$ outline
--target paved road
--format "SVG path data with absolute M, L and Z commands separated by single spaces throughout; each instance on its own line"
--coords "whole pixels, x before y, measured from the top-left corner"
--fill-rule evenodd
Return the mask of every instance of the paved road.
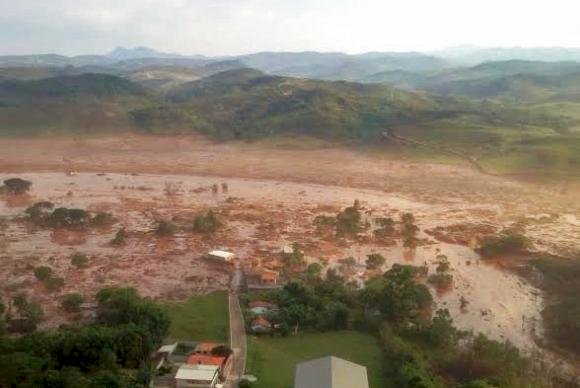
M 247 342 L 244 321 L 239 301 L 238 295 L 243 279 L 243 274 L 240 268 L 236 267 L 234 275 L 232 279 L 229 296 L 230 337 L 230 346 L 233 350 L 233 363 L 225 386 L 228 388 L 237 388 L 240 378 L 245 372 L 247 346 Z

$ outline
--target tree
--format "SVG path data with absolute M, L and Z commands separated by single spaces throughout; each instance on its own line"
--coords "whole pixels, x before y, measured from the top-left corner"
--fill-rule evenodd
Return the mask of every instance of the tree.
M 133 324 L 144 328 L 150 336 L 150 341 L 149 345 L 152 347 L 156 346 L 162 341 L 166 334 L 169 327 L 169 320 L 167 316 L 159 307 L 149 300 L 141 298 L 133 288 L 121 288 L 112 287 L 103 289 L 97 293 L 98 306 L 96 319 L 98 323 L 109 326 L 128 324 Z
M 76 253 L 72 255 L 70 260 L 72 265 L 78 268 L 83 268 L 87 267 L 89 260 L 89 258 L 85 254 L 76 252 L 78 253 Z
M 49 215 L 49 211 L 54 208 L 54 204 L 50 202 L 46 201 L 42 201 L 34 204 L 27 208 L 25 211 L 33 221 L 38 221 L 44 219 Z
M 425 311 L 432 303 L 432 297 L 428 289 L 425 285 L 417 283 L 415 279 L 419 269 L 416 267 L 406 265 L 394 264 L 390 270 L 384 275 L 384 280 L 383 287 L 379 294 L 379 300 L 375 302 L 386 318 L 397 324 L 405 324 L 412 321 L 416 321 L 420 316 L 422 311 Z
M 40 266 L 34 269 L 34 274 L 37 279 L 44 282 L 45 281 L 49 279 L 52 275 L 52 268 L 51 268 L 47 266 Z
M 355 200 L 354 206 L 346 208 L 336 216 L 336 232 L 338 236 L 355 235 L 360 231 L 361 214 L 359 208 L 358 202 Z
M 381 267 L 385 264 L 386 260 L 385 257 L 380 254 L 379 254 L 374 253 L 367 256 L 366 265 L 368 269 L 377 269 Z
M 84 297 L 81 294 L 77 293 L 72 293 L 64 296 L 62 300 L 61 305 L 64 310 L 68 312 L 78 312 L 80 311 L 80 307 L 84 301 Z
M 10 194 L 14 195 L 18 195 L 23 194 L 29 191 L 32 185 L 31 181 L 24 180 L 20 178 L 12 178 L 3 181 L 5 189 Z

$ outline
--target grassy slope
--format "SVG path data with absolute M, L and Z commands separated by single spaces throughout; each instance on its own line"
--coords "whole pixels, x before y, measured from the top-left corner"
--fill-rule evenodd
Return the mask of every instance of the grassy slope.
M 173 339 L 190 340 L 206 340 L 220 342 L 227 342 L 229 338 L 229 318 L 227 297 L 227 293 L 223 292 L 217 292 L 207 295 L 192 297 L 183 302 L 167 303 L 161 306 L 169 316 L 171 321 L 171 325 L 169 331 L 169 337 Z
M 342 331 L 338 332 L 302 334 L 296 337 L 275 338 L 265 337 L 248 337 L 248 351 L 247 372 L 256 375 L 259 379 L 256 388 L 289 388 L 293 387 L 295 365 L 299 362 L 324 356 L 333 355 L 366 366 L 368 371 L 371 388 L 383 388 L 381 353 L 375 338 L 369 335 L 353 331 Z
M 550 174 L 557 173 L 570 176 L 576 176 L 580 174 L 580 134 L 574 133 L 563 135 L 549 128 L 530 126 L 514 127 L 490 124 L 483 122 L 472 116 L 465 116 L 451 120 L 439 120 L 424 124 L 402 126 L 397 128 L 397 133 L 421 141 L 449 147 L 475 157 L 483 166 L 491 171 L 510 174 Z

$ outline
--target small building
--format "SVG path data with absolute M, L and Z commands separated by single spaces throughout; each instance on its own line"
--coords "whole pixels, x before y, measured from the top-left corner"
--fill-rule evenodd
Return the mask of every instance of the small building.
M 179 388 L 215 388 L 219 378 L 219 367 L 214 365 L 197 365 L 183 364 L 178 370 L 175 376 L 175 386 Z
M 272 331 L 272 324 L 262 316 L 258 316 L 257 318 L 252 321 L 250 327 L 253 333 L 268 333 Z
M 334 356 L 325 357 L 300 363 L 296 367 L 294 388 L 369 388 L 367 372 L 366 367 L 357 364 Z
M 221 250 L 213 250 L 208 253 L 208 257 L 212 259 L 228 262 L 230 262 L 235 258 L 235 254 L 233 253 Z

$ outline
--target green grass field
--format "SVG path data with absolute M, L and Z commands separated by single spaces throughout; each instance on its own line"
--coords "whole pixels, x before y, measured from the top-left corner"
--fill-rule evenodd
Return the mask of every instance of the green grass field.
M 227 292 L 215 292 L 207 295 L 192 297 L 183 302 L 162 304 L 162 307 L 169 316 L 171 321 L 169 332 L 170 339 L 191 340 L 206 340 L 218 342 L 227 342 L 229 339 L 229 320 Z
M 366 366 L 369 376 L 370 388 L 383 388 L 385 384 L 382 371 L 381 352 L 375 338 L 369 335 L 354 331 L 340 331 L 336 332 L 303 334 L 296 337 L 248 337 L 248 349 L 247 372 L 258 377 L 256 388 L 293 388 L 295 365 L 299 362 L 326 356 L 333 355 Z

